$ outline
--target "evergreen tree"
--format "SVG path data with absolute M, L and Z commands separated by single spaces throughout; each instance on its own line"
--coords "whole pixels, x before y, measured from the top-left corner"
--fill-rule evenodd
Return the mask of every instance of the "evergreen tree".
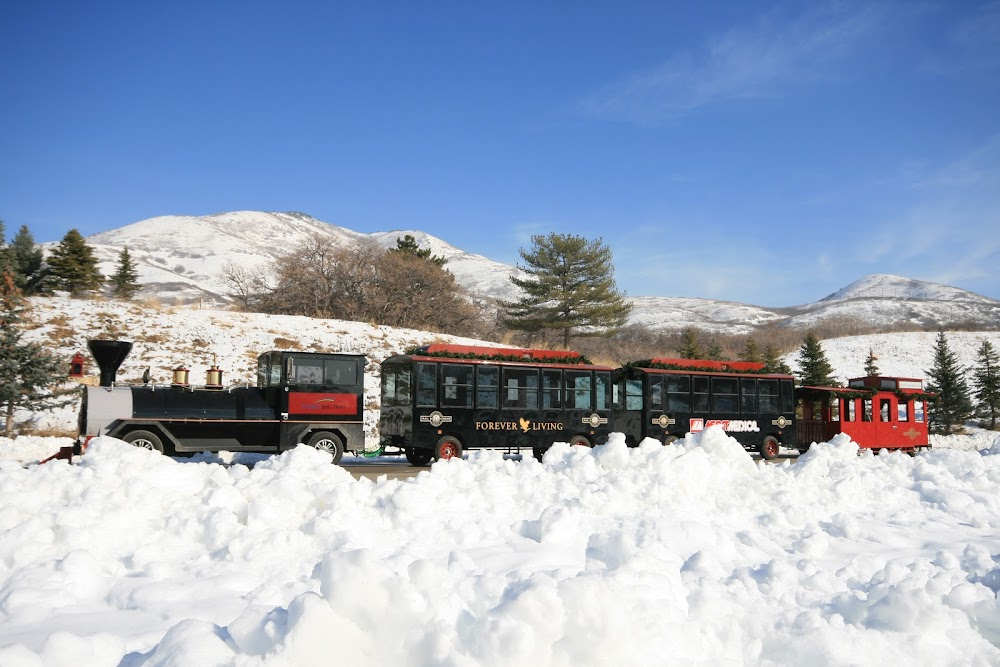
M 430 248 L 421 249 L 412 235 L 406 234 L 403 238 L 396 237 L 397 247 L 390 249 L 390 252 L 399 252 L 430 261 L 442 268 L 447 261 L 444 257 L 433 255 Z
M 9 271 L 12 269 L 10 254 L 6 246 L 5 226 L 4 221 L 0 218 L 0 272 Z
M 48 352 L 39 344 L 23 341 L 22 327 L 26 305 L 10 271 L 0 275 L 0 409 L 4 414 L 4 435 L 11 438 L 13 431 L 15 409 L 22 408 L 38 411 L 60 406 L 67 402 L 67 392 L 57 389 L 66 379 L 66 365 L 56 356 Z
M 939 332 L 934 349 L 934 360 L 932 368 L 927 372 L 928 379 L 927 390 L 935 395 L 934 408 L 931 412 L 929 423 L 932 429 L 942 433 L 951 433 L 955 427 L 960 427 L 973 415 L 973 408 L 962 369 L 950 348 L 944 333 Z
M 834 372 L 822 348 L 819 338 L 814 333 L 809 332 L 803 341 L 797 361 L 800 368 L 799 375 L 802 386 L 820 386 L 829 387 L 840 386 L 833 376 Z
M 504 322 L 509 328 L 531 332 L 550 330 L 562 331 L 563 348 L 568 348 L 571 336 L 608 336 L 624 325 L 633 306 L 617 289 L 613 275 L 612 252 L 600 239 L 591 241 L 579 236 L 552 233 L 547 236 L 537 235 L 532 237 L 533 248 L 529 251 L 521 249 L 520 255 L 526 264 L 518 267 L 529 275 L 525 278 L 511 277 L 512 283 L 523 291 L 517 300 L 499 302 L 506 312 Z
M 681 340 L 678 352 L 678 356 L 683 359 L 702 359 L 703 353 L 698 338 L 696 330 L 692 327 L 687 327 L 681 331 Z
M 768 373 L 791 375 L 791 369 L 780 357 L 778 349 L 772 344 L 768 343 L 765 347 L 763 354 L 764 371 Z
M 132 259 L 127 247 L 124 247 L 119 255 L 117 267 L 115 272 L 109 279 L 112 289 L 113 295 L 118 298 L 129 300 L 139 291 L 140 287 L 137 281 L 138 277 L 137 266 L 136 262 Z
M 12 269 L 17 286 L 26 297 L 39 293 L 43 275 L 43 251 L 35 242 L 33 236 L 27 226 L 22 225 L 13 239 L 8 249 Z
M 714 337 L 709 341 L 709 345 L 706 354 L 706 358 L 709 360 L 719 361 L 724 359 L 724 352 L 721 343 Z
M 880 371 L 876 363 L 878 358 L 874 353 L 872 349 L 870 349 L 866 361 L 864 369 L 867 377 L 876 377 L 880 375 Z
M 997 418 L 1000 413 L 1000 358 L 991 342 L 984 339 L 978 351 L 977 365 L 973 372 L 973 384 L 974 396 L 977 400 L 976 411 L 977 416 L 984 420 L 989 419 L 989 428 L 995 430 L 997 426 Z
M 754 339 L 748 337 L 745 343 L 743 351 L 740 356 L 740 361 L 755 362 L 760 363 L 762 360 L 761 354 L 758 345 Z
M 70 292 L 74 296 L 97 290 L 105 280 L 98 268 L 98 263 L 92 249 L 86 242 L 78 230 L 70 229 L 48 258 L 48 270 L 46 278 L 46 286 L 52 289 Z

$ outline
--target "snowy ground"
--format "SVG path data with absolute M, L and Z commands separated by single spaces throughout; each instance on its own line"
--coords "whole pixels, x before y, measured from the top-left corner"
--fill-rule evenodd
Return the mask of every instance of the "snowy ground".
M 179 461 L 104 438 L 76 465 L 27 466 L 0 460 L 0 665 L 432 665 L 889 664 L 939 665 L 1000 664 L 1000 442 L 982 453 L 970 447 L 940 448 L 914 456 L 861 454 L 847 439 L 815 447 L 792 464 L 755 464 L 737 443 L 714 428 L 666 449 L 651 441 L 631 450 L 619 439 L 593 450 L 556 445 L 541 464 L 530 457 L 515 463 L 489 451 L 434 466 L 408 481 L 357 481 L 322 454 L 303 447 L 248 467 Z

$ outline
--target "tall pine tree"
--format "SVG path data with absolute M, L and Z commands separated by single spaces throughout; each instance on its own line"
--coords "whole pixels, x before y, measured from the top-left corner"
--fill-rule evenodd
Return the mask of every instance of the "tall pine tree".
M 955 354 L 951 351 L 944 333 L 940 332 L 935 342 L 933 367 L 927 372 L 928 381 L 927 390 L 935 394 L 934 407 L 930 415 L 929 425 L 932 429 L 942 433 L 951 433 L 953 429 L 962 427 L 973 414 L 973 408 L 962 368 L 958 362 Z
M 701 359 L 703 356 L 703 352 L 697 336 L 697 331 L 692 327 L 687 327 L 681 331 L 681 339 L 678 350 L 678 356 L 683 359 Z
M 763 354 L 764 372 L 768 373 L 789 375 L 792 373 L 791 369 L 781 358 L 778 349 L 771 343 L 766 343 Z
M 976 414 L 980 419 L 989 421 L 989 428 L 995 430 L 997 426 L 997 419 L 1000 414 L 1000 357 L 990 341 L 984 339 L 977 353 L 977 364 L 973 371 L 973 388 L 976 401 Z
M 35 242 L 34 238 L 27 226 L 22 225 L 13 239 L 8 249 L 11 265 L 17 287 L 27 296 L 37 294 L 40 290 L 43 274 L 43 251 Z
M 8 271 L 0 275 L 0 410 L 4 417 L 4 435 L 9 438 L 13 435 L 15 411 L 20 408 L 38 411 L 60 406 L 67 402 L 67 392 L 59 390 L 60 385 L 66 381 L 66 368 L 63 362 L 40 345 L 23 340 L 23 320 L 26 309 L 25 301 L 15 284 L 13 275 Z
M 74 297 L 99 289 L 104 279 L 98 268 L 98 263 L 92 249 L 77 229 L 71 229 L 51 253 L 48 259 L 48 268 L 45 282 L 47 288 L 70 292 Z
M 521 249 L 519 253 L 525 264 L 518 267 L 527 274 L 527 278 L 511 277 L 511 282 L 523 292 L 515 301 L 500 301 L 506 312 L 505 325 L 513 329 L 530 332 L 561 331 L 563 348 L 568 348 L 572 336 L 611 336 L 625 323 L 633 305 L 617 290 L 614 278 L 611 249 L 600 240 L 588 240 L 580 236 L 551 233 L 532 237 L 533 248 L 529 251 Z
M 137 266 L 136 262 L 132 258 L 127 247 L 123 247 L 119 255 L 116 270 L 109 278 L 109 282 L 112 287 L 112 292 L 115 297 L 126 300 L 131 300 L 139 290 Z
M 745 342 L 744 348 L 740 356 L 741 361 L 761 363 L 762 359 L 761 354 L 757 343 L 753 338 L 748 337 Z
M 831 387 L 840 386 L 834 377 L 834 371 L 826 356 L 819 339 L 814 333 L 810 332 L 804 338 L 797 361 L 800 368 L 799 377 L 803 386 L 816 386 Z

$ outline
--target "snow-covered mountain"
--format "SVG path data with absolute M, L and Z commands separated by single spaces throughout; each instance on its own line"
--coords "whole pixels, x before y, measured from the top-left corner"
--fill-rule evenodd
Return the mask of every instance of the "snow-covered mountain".
M 138 264 L 143 295 L 170 301 L 224 304 L 228 299 L 220 273 L 227 262 L 251 266 L 268 263 L 315 234 L 332 238 L 343 246 L 373 242 L 383 247 L 395 247 L 396 239 L 410 233 L 420 246 L 448 259 L 447 268 L 473 293 L 492 298 L 511 297 L 510 277 L 518 268 L 464 251 L 438 238 L 414 229 L 365 234 L 315 219 L 307 214 L 242 211 L 204 216 L 166 216 L 153 218 L 88 237 L 106 274 L 113 273 L 121 247 L 127 246 Z M 1000 301 L 953 287 L 891 275 L 869 275 L 816 302 L 785 308 L 766 307 L 707 299 L 665 296 L 632 298 L 635 308 L 630 322 L 662 330 L 677 330 L 690 326 L 716 333 L 748 334 L 765 325 L 805 329 L 827 322 L 853 322 L 860 329 L 937 328 L 948 327 L 1000 329 Z

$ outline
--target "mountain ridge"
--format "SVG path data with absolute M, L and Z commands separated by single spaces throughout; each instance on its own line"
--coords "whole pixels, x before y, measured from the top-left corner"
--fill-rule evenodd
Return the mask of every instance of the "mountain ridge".
M 420 230 L 393 230 L 384 232 L 362 233 L 297 212 L 234 211 L 203 216 L 161 215 L 87 237 L 106 276 L 114 271 L 121 248 L 127 246 L 137 265 L 143 295 L 162 299 L 223 304 L 230 301 L 221 274 L 227 262 L 254 266 L 275 260 L 314 234 L 325 236 L 344 246 L 370 242 L 386 248 L 395 247 L 397 238 L 411 234 L 419 245 L 448 260 L 447 267 L 471 293 L 494 299 L 511 297 L 510 276 L 519 272 L 516 267 L 470 253 Z M 932 329 L 965 325 L 974 328 L 1000 328 L 1000 301 L 954 287 L 887 274 L 873 274 L 861 278 L 815 302 L 787 307 L 768 307 L 695 297 L 630 297 L 635 307 L 629 323 L 670 332 L 690 326 L 712 333 L 748 334 L 767 326 L 810 328 L 835 320 L 859 320 L 874 329 L 909 328 Z

